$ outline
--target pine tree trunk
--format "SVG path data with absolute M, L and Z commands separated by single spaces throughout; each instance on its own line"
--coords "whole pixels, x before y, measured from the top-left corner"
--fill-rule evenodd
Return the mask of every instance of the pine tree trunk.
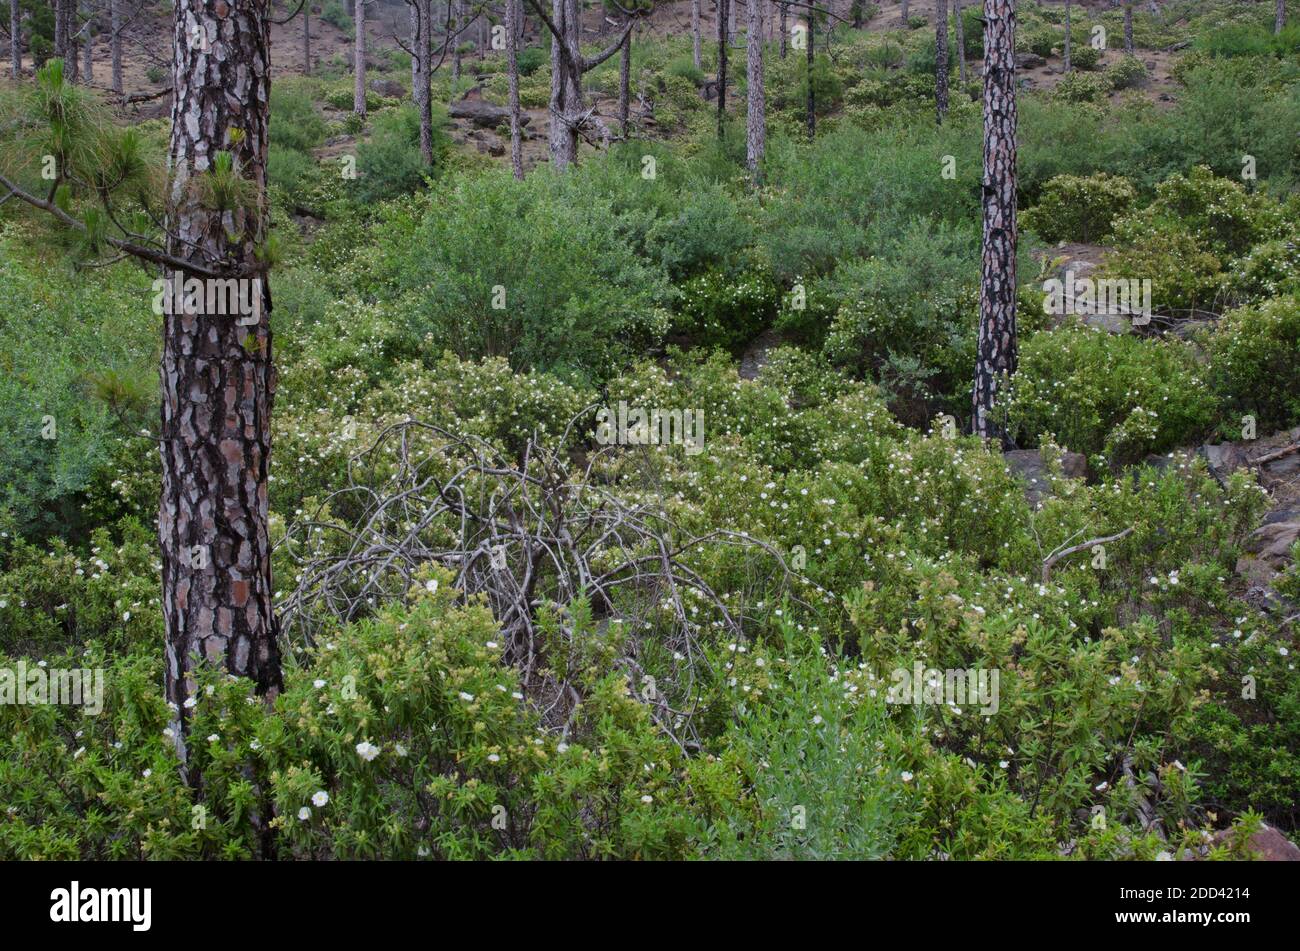
M 691 23 L 693 43 L 693 60 L 694 66 L 697 70 L 701 68 L 702 61 L 701 52 L 701 24 L 700 20 L 701 10 L 701 0 L 692 0 L 691 9 Z
M 1015 26 L 1013 0 L 984 0 L 984 120 L 982 197 L 983 215 L 982 266 L 977 357 L 973 397 L 972 431 L 984 438 L 1003 438 L 1005 434 L 995 415 L 1000 377 L 1014 373 L 1017 365 L 1016 296 L 1016 153 Z
M 964 38 L 964 27 L 961 4 L 961 0 L 954 0 L 954 14 L 955 36 L 957 46 L 959 74 L 959 79 L 964 93 L 967 80 L 967 68 Z
M 64 0 L 63 6 L 65 21 L 64 31 L 65 41 L 65 75 L 70 82 L 77 83 L 80 79 L 80 60 L 79 56 L 80 44 L 77 32 L 77 0 Z
M 522 162 L 519 87 L 518 54 L 518 35 L 522 11 L 522 0 L 506 0 L 507 31 L 508 87 L 510 118 L 511 152 L 512 173 L 516 179 L 522 181 L 524 177 Z
M 87 85 L 92 85 L 94 81 L 93 62 L 93 44 L 94 33 L 92 24 L 87 21 L 82 49 L 82 81 Z M 93 9 L 87 7 L 88 21 L 93 17 Z
M 1274 32 L 1275 35 L 1280 35 L 1285 25 L 1285 0 L 1276 0 Z
M 453 86 L 460 81 L 462 71 L 462 65 L 460 47 L 460 33 L 464 11 L 462 0 L 452 0 L 451 37 L 450 41 L 452 45 L 452 70 L 451 77 Z
M 354 49 L 354 112 L 363 118 L 367 116 L 366 97 L 365 10 L 366 0 L 356 0 L 354 22 L 355 26 Z
M 427 166 L 432 167 L 434 158 L 433 152 L 432 103 L 431 83 L 432 75 L 432 0 L 408 0 L 411 4 L 413 23 L 412 49 L 416 52 L 413 58 L 413 98 L 419 117 L 419 143 L 422 161 Z
M 717 0 L 717 22 L 716 27 L 718 51 L 717 84 L 717 136 L 720 141 L 724 134 L 727 70 L 727 52 L 726 31 L 727 9 L 729 0 Z
M 807 30 L 806 43 L 807 99 L 806 106 L 806 123 L 810 142 L 815 137 L 816 119 L 815 84 L 814 80 L 815 42 L 815 22 L 812 10 L 807 12 L 806 21 Z
M 629 135 L 628 123 L 629 117 L 630 82 L 631 50 L 631 32 L 625 38 L 620 55 L 618 113 L 620 133 L 623 138 L 627 139 Z
M 176 738 L 184 762 L 184 732 L 194 688 L 190 673 L 198 663 L 216 665 L 235 676 L 251 678 L 260 694 L 274 696 L 282 683 L 272 589 L 268 518 L 268 479 L 274 376 L 271 356 L 270 295 L 256 251 L 267 235 L 265 186 L 270 68 L 267 0 L 244 0 L 228 7 L 220 18 L 205 0 L 176 0 L 173 38 L 176 82 L 171 113 L 170 178 L 166 224 L 168 253 L 196 264 L 220 260 L 231 279 L 258 280 L 255 319 L 208 314 L 164 316 L 161 430 L 162 480 L 159 525 L 162 560 L 162 602 L 167 638 L 165 692 L 180 726 Z M 223 150 L 230 153 L 255 194 L 250 207 L 219 211 L 204 206 L 194 182 Z
M 304 0 L 303 13 L 303 75 L 307 76 L 311 75 L 312 66 L 311 55 L 310 10 L 310 4 L 309 0 Z
M 766 137 L 765 97 L 763 55 L 764 15 L 764 0 L 747 0 L 747 164 L 754 184 L 759 184 L 761 177 L 761 168 L 765 153 Z
M 737 0 L 728 0 L 727 9 L 727 41 L 729 45 L 734 45 L 736 41 L 736 6 Z
M 900 13 L 900 21 L 904 24 L 906 24 L 909 18 L 909 0 L 901 0 Z
M 579 10 L 577 0 L 552 0 L 552 19 L 563 38 L 563 42 L 552 37 L 551 65 L 550 134 L 549 144 L 552 166 L 561 171 L 577 161 L 579 137 L 577 128 L 562 117 L 576 118 L 580 114 L 582 106 L 581 77 L 573 75 L 561 53 L 563 48 L 569 50 L 569 57 L 576 63 L 581 63 Z
M 1071 72 L 1071 0 L 1065 0 L 1063 58 L 1063 68 L 1066 73 Z
M 53 54 L 55 58 L 66 58 L 67 50 L 67 43 L 66 28 L 67 24 L 66 13 L 66 6 L 72 0 L 53 0 L 54 23 Z
M 936 59 L 935 68 L 936 90 L 936 120 L 941 125 L 949 109 L 949 88 L 948 13 L 946 0 L 936 0 Z
M 22 69 L 21 40 L 21 22 L 19 0 L 10 0 L 10 37 L 11 71 L 12 78 L 16 79 L 20 77 Z
M 1132 0 L 1125 0 L 1124 5 L 1124 48 L 1127 53 L 1133 53 L 1134 49 L 1133 34 L 1133 17 Z
M 779 27 L 780 33 L 780 57 L 783 61 L 787 56 L 788 48 L 788 5 L 781 2 L 780 7 Z
M 114 93 L 120 95 L 124 93 L 123 76 L 123 32 L 125 28 L 122 5 L 126 0 L 110 0 L 111 35 L 110 40 L 111 70 L 111 87 Z

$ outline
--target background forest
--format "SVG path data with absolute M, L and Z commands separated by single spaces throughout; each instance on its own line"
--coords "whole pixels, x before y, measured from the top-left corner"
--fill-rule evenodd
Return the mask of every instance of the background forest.
M 517 53 L 503 3 L 278 3 L 268 12 L 272 73 L 264 190 L 250 200 L 239 164 L 207 175 L 202 198 L 229 230 L 259 200 L 268 226 L 254 252 L 271 289 L 275 369 L 266 516 L 283 683 L 262 700 L 222 663 L 195 665 L 186 700 L 164 688 L 169 626 L 159 588 L 160 362 L 169 363 L 153 301 L 158 268 L 111 241 L 157 232 L 167 176 L 174 11 L 170 4 L 16 0 L 21 75 L 0 85 L 0 175 L 50 208 L 5 199 L 0 213 L 0 667 L 103 668 L 105 710 L 0 703 L 0 858 L 731 858 L 1060 859 L 1244 858 L 1288 853 L 1300 832 L 1300 566 L 1300 22 L 1278 2 L 1016 3 L 1018 364 L 996 406 L 1000 440 L 970 435 L 981 304 L 984 8 L 908 2 L 734 5 L 725 104 L 718 110 L 718 10 L 711 2 L 587 5 L 580 12 L 580 95 L 555 113 L 551 28 L 565 3 L 513 6 Z M 1150 280 L 1151 322 L 1044 312 L 1044 281 L 1065 277 Z M 703 412 L 703 450 L 598 440 L 598 409 L 621 404 Z M 964 705 L 887 703 L 893 670 L 999 670 L 997 712 Z M 761 77 L 764 136 L 755 157 L 753 82 Z M 552 122 L 573 126 L 572 154 L 558 162 Z M 518 126 L 512 132 L 509 58 L 517 61 Z

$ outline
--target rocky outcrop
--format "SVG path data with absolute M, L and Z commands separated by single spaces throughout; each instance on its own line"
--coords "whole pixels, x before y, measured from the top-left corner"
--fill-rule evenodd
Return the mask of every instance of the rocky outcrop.
M 1015 450 L 1004 453 L 1004 460 L 1010 470 L 1018 475 L 1024 480 L 1026 497 L 1030 504 L 1036 506 L 1051 493 L 1051 483 L 1046 464 L 1039 450 Z M 1087 473 L 1087 459 L 1080 453 L 1065 451 L 1061 455 L 1062 473 L 1069 478 L 1085 478 Z

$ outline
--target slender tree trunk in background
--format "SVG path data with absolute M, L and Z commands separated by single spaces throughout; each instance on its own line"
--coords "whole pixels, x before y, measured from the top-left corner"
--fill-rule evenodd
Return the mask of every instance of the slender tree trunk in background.
M 63 6 L 65 21 L 64 31 L 65 39 L 65 75 L 71 82 L 76 83 L 80 81 L 80 62 L 79 58 L 80 42 L 77 33 L 78 28 L 77 5 L 77 0 L 64 0 Z
M 162 602 L 167 640 L 164 692 L 180 727 L 176 741 L 184 763 L 184 738 L 196 664 L 209 664 L 253 681 L 259 694 L 274 696 L 283 686 L 273 596 L 268 528 L 268 476 L 274 379 L 269 318 L 272 301 L 257 251 L 268 235 L 265 183 L 270 75 L 268 0 L 241 0 L 224 8 L 220 18 L 206 0 L 176 0 L 173 39 L 175 88 L 171 113 L 170 176 L 166 222 L 168 254 L 196 263 L 221 261 L 230 278 L 260 279 L 255 316 L 169 314 L 164 316 L 161 427 L 162 483 L 159 522 L 162 563 Z M 209 169 L 219 151 L 231 153 L 240 173 L 255 193 L 251 206 L 220 211 L 206 207 L 193 178 Z M 190 42 L 196 28 L 206 33 L 207 43 Z
M 909 18 L 909 0 L 901 0 L 900 13 L 900 19 L 902 23 L 906 24 Z
M 413 23 L 412 49 L 416 53 L 413 57 L 413 97 L 419 116 L 419 142 L 422 161 L 428 168 L 433 166 L 432 96 L 431 91 L 432 65 L 432 21 L 433 11 L 432 0 L 408 0 L 411 4 Z
M 754 185 L 760 184 L 762 163 L 765 155 L 766 131 L 764 73 L 763 61 L 764 5 L 768 0 L 747 0 L 747 163 Z
M 82 80 L 87 85 L 93 85 L 94 80 L 93 63 L 94 32 L 92 27 L 89 23 L 86 28 L 82 49 Z
M 630 88 L 631 45 L 631 32 L 625 38 L 620 54 L 618 114 L 620 133 L 623 138 L 627 140 L 629 132 L 628 127 Z
M 303 15 L 303 75 L 307 76 L 311 74 L 312 65 L 311 60 L 310 6 L 309 0 L 304 0 Z
M 1134 53 L 1133 37 L 1132 0 L 1124 0 L 1124 25 L 1123 29 L 1124 37 L 1124 48 L 1127 53 Z
M 936 62 L 935 66 L 936 92 L 936 117 L 938 125 L 942 123 L 947 114 L 949 106 L 949 60 L 948 37 L 948 13 L 946 0 L 936 0 Z
M 815 23 L 813 11 L 809 10 L 806 17 L 807 34 L 806 41 L 806 65 L 807 87 L 806 121 L 809 139 L 815 139 L 816 116 L 815 111 L 815 84 L 814 80 L 815 40 Z
M 19 0 L 10 0 L 10 34 L 11 76 L 16 80 L 21 74 L 22 66 L 21 43 L 21 21 L 19 5 Z
M 509 98 L 512 172 L 516 179 L 522 181 L 524 177 L 522 162 L 519 87 L 518 54 L 518 34 L 522 11 L 522 0 L 505 0 L 507 25 L 508 94 Z
M 702 64 L 701 51 L 701 25 L 700 21 L 701 7 L 701 0 L 692 0 L 691 11 L 691 23 L 693 42 L 693 62 L 696 69 L 700 69 Z
M 354 112 L 363 118 L 367 116 L 366 95 L 365 22 L 365 0 L 356 0 L 354 21 L 355 25 L 354 60 Z
M 787 56 L 788 48 L 788 5 L 784 3 L 779 4 L 780 14 L 779 20 L 780 40 L 780 57 L 783 61 Z
M 954 0 L 954 23 L 958 57 L 959 79 L 964 91 L 967 80 L 967 69 L 964 38 L 964 29 L 961 0 Z
M 1003 438 L 1003 428 L 994 415 L 1000 376 L 1014 374 L 1018 360 L 1016 318 L 1016 180 L 1017 118 L 1014 69 L 1015 49 L 1015 26 L 1013 0 L 984 0 L 984 117 L 982 194 L 983 222 L 980 312 L 973 403 L 972 432 L 984 438 Z
M 724 130 L 725 116 L 727 53 L 726 27 L 728 0 L 717 0 L 717 22 L 716 27 L 718 51 L 717 86 L 717 138 L 722 139 Z
M 451 77 L 453 86 L 460 80 L 462 67 L 460 47 L 460 32 L 464 11 L 462 0 L 452 0 L 451 34 L 452 54 L 452 68 Z
M 1065 0 L 1063 58 L 1063 68 L 1066 73 L 1071 72 L 1071 0 Z
M 53 56 L 57 58 L 66 58 L 67 48 L 66 28 L 67 24 L 65 9 L 70 0 L 53 0 L 53 17 L 54 21 Z
M 478 37 L 476 42 L 478 57 L 480 61 L 484 60 L 487 46 L 488 24 L 486 10 L 480 10 L 478 16 Z
M 1275 35 L 1280 35 L 1285 25 L 1285 0 L 1276 0 L 1274 32 Z
M 582 108 L 581 75 L 573 75 L 562 55 L 562 49 L 567 49 L 574 63 L 581 63 L 579 9 L 577 0 L 552 0 L 552 19 L 563 40 L 552 37 L 551 63 L 552 67 L 550 109 L 550 152 L 553 167 L 561 171 L 577 161 L 579 140 L 578 129 L 564 118 L 577 118 Z
M 126 0 L 110 0 L 111 33 L 110 38 L 111 72 L 111 87 L 113 92 L 119 95 L 124 93 L 123 78 L 123 38 L 122 34 L 125 28 L 122 5 Z
M 734 45 L 736 41 L 736 10 L 737 0 L 728 0 L 727 7 L 727 41 L 729 45 Z

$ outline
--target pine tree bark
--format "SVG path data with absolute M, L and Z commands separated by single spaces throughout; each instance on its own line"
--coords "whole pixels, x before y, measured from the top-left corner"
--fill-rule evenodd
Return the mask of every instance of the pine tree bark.
M 1133 15 L 1132 0 L 1125 0 L 1124 5 L 1124 24 L 1123 28 L 1124 40 L 1124 48 L 1126 52 L 1131 54 L 1134 50 L 1133 33 Z
M 747 166 L 755 186 L 761 182 L 761 168 L 765 153 L 766 135 L 765 97 L 763 55 L 764 17 L 764 4 L 768 0 L 747 0 L 747 39 L 746 44 L 747 66 Z
M 909 18 L 909 0 L 901 0 L 900 11 L 900 21 L 904 24 L 906 24 Z
M 67 4 L 72 0 L 53 0 L 53 8 L 54 18 L 53 57 L 66 59 L 67 49 L 67 41 L 66 28 L 67 24 L 66 11 Z
M 427 166 L 433 167 L 432 95 L 431 90 L 432 66 L 432 0 L 406 0 L 410 5 L 412 33 L 412 96 L 419 118 L 419 146 L 423 163 Z
M 780 42 L 780 57 L 782 60 L 786 59 L 788 51 L 788 5 L 782 2 L 779 6 L 780 13 L 779 20 Z
M 727 42 L 726 31 L 727 11 L 729 0 L 717 0 L 717 22 L 716 27 L 718 51 L 717 84 L 717 136 L 720 141 L 724 135 L 727 71 Z
M 620 134 L 625 139 L 629 137 L 630 77 L 631 55 L 631 32 L 627 32 L 620 54 L 618 108 L 618 115 Z
M 123 33 L 125 26 L 122 6 L 125 0 L 110 0 L 110 27 L 111 87 L 113 92 L 119 95 L 124 93 L 123 76 Z
M 954 15 L 955 37 L 957 46 L 959 74 L 959 79 L 964 91 L 967 80 L 967 68 L 964 38 L 964 26 L 962 13 L 961 0 L 954 0 Z
M 949 60 L 948 37 L 948 13 L 946 0 L 936 0 L 936 57 L 935 68 L 936 90 L 936 122 L 941 125 L 947 114 L 949 106 Z
M 355 27 L 354 48 L 354 113 L 363 118 L 367 116 L 366 95 L 366 74 L 365 29 L 366 21 L 365 10 L 366 0 L 355 0 L 355 8 L 354 23 Z
M 701 10 L 701 0 L 691 0 L 691 23 L 693 43 L 693 63 L 696 70 L 700 69 L 702 64 L 701 45 L 701 24 L 700 20 Z
M 1276 0 L 1275 11 L 1274 35 L 1280 35 L 1285 25 L 1285 0 Z
M 560 171 L 577 162 L 579 136 L 578 129 L 566 119 L 576 117 L 583 103 L 579 76 L 574 77 L 563 56 L 563 50 L 567 49 L 573 61 L 580 62 L 578 0 L 552 0 L 552 19 L 564 40 L 552 37 L 551 50 L 550 150 L 552 166 Z
M 460 81 L 462 73 L 462 61 L 460 47 L 460 34 L 464 13 L 463 0 L 451 0 L 451 36 L 450 41 L 452 45 L 451 57 L 452 61 L 452 68 L 451 77 L 453 86 Z
M 310 0 L 304 0 L 303 13 L 303 66 L 302 71 L 304 76 L 311 76 L 312 64 L 311 53 Z
M 283 686 L 272 593 L 268 516 L 268 480 L 274 376 L 271 354 L 270 293 L 256 251 L 267 235 L 265 177 L 270 77 L 268 0 L 235 0 L 214 4 L 201 0 L 176 0 L 173 37 L 175 89 L 173 99 L 166 223 L 168 254 L 192 263 L 220 261 L 232 279 L 259 280 L 260 293 L 254 319 L 217 315 L 164 314 L 161 429 L 162 481 L 159 528 L 162 557 L 162 603 L 167 637 L 165 691 L 179 725 L 176 738 L 184 762 L 184 738 L 196 664 L 214 665 L 253 681 L 259 694 L 272 696 Z M 255 195 L 250 205 L 222 210 L 205 206 L 195 178 L 211 168 L 219 152 L 229 152 Z
M 815 20 L 813 11 L 809 10 L 806 17 L 807 34 L 806 39 L 806 74 L 807 82 L 806 123 L 810 142 L 815 138 L 816 120 L 815 81 L 814 73 L 815 53 Z
M 1063 64 L 1063 68 L 1066 73 L 1071 72 L 1071 0 L 1065 0 L 1064 23 Z
M 15 80 L 20 77 L 22 69 L 21 40 L 21 22 L 19 0 L 10 0 L 10 42 L 11 64 L 11 75 Z
M 94 81 L 93 56 L 94 38 L 93 20 L 94 9 L 87 4 L 87 20 L 82 47 L 82 81 L 87 85 L 92 85 Z
M 511 156 L 512 173 L 516 179 L 522 181 L 524 177 L 522 162 L 518 56 L 518 42 L 520 23 L 522 19 L 522 0 L 505 0 L 507 25 L 508 92 L 510 116 Z
M 1016 321 L 1016 252 L 1017 246 L 1016 201 L 1017 116 L 1014 68 L 1015 52 L 1015 25 L 1013 0 L 984 0 L 984 83 L 983 102 L 984 122 L 982 199 L 983 221 L 980 311 L 973 402 L 972 431 L 984 438 L 1005 438 L 1004 429 L 995 417 L 998 389 L 1002 378 L 1015 372 L 1018 356 Z

